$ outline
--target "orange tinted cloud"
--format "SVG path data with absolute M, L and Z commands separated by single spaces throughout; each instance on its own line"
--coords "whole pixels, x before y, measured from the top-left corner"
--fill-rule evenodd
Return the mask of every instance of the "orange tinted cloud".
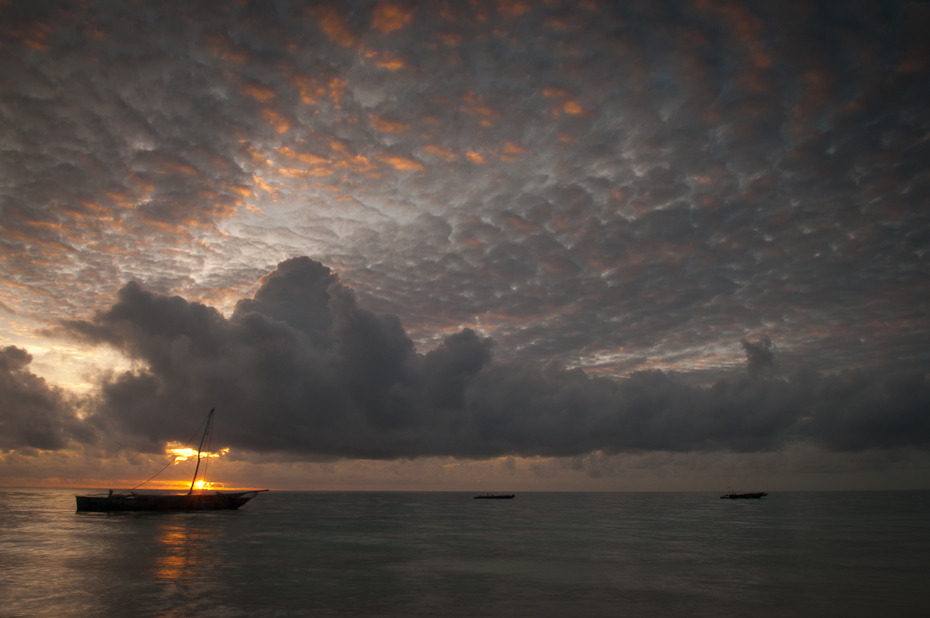
M 566 31 L 577 30 L 581 27 L 577 20 L 566 17 L 551 17 L 545 20 L 545 26 L 553 30 L 560 31 Z
M 897 72 L 905 74 L 917 74 L 925 72 L 928 66 L 928 55 L 927 51 L 922 53 L 914 53 L 902 60 L 896 68 Z
M 585 110 L 576 100 L 566 100 L 561 106 L 552 111 L 552 115 L 558 116 L 564 113 L 571 115 L 579 115 L 584 114 Z M 542 92 L 543 96 L 547 98 L 562 99 L 566 99 L 571 96 L 571 93 L 564 89 L 557 87 L 547 87 Z
M 229 185 L 228 190 L 242 198 L 252 197 L 252 190 L 248 187 L 241 185 Z
M 14 40 L 18 40 L 22 44 L 33 49 L 41 51 L 48 51 L 50 48 L 46 40 L 50 31 L 50 27 L 47 24 L 35 22 L 23 27 L 8 31 L 8 35 Z
M 424 147 L 425 152 L 438 157 L 448 162 L 454 161 L 459 157 L 450 149 L 434 145 L 429 145 Z
M 569 92 L 561 88 L 553 87 L 548 87 L 543 90 L 543 95 L 547 98 L 565 97 L 569 96 Z
M 503 217 L 504 223 L 510 228 L 514 230 L 529 232 L 534 232 L 541 229 L 539 225 L 515 214 L 508 214 Z
M 302 102 L 306 104 L 315 104 L 321 97 L 325 96 L 327 92 L 326 88 L 318 84 L 315 80 L 303 75 L 297 75 L 291 79 L 291 83 L 297 88 L 300 94 Z
M 468 151 L 466 154 L 466 158 L 470 161 L 474 163 L 483 165 L 486 161 L 482 155 L 474 151 Z
M 285 168 L 276 169 L 276 172 L 281 175 L 290 178 L 323 177 L 329 176 L 334 173 L 331 169 L 323 167 L 317 167 L 319 168 L 307 169 Z
M 164 161 L 159 164 L 159 170 L 166 173 L 171 172 L 180 173 L 189 176 L 193 176 L 199 173 L 197 169 L 187 164 L 175 161 Z
M 354 45 L 355 39 L 348 30 L 344 19 L 335 9 L 327 7 L 314 7 L 311 12 L 315 13 L 319 27 L 330 40 L 344 47 L 348 47 Z
M 569 101 L 564 104 L 563 108 L 566 113 L 573 115 L 578 115 L 584 112 L 583 108 L 575 101 Z
M 420 171 L 424 170 L 424 166 L 415 160 L 406 157 L 398 156 L 384 156 L 379 159 L 397 170 L 402 171 Z
M 379 58 L 376 54 L 374 62 L 376 66 L 387 69 L 391 71 L 396 71 L 405 67 L 405 63 L 401 59 L 391 54 L 381 54 Z
M 502 148 L 502 153 L 499 158 L 504 161 L 512 161 L 516 160 L 517 156 L 525 153 L 526 149 L 512 142 L 506 142 Z
M 443 33 L 439 35 L 440 40 L 446 45 L 450 47 L 457 47 L 461 45 L 464 39 L 464 38 L 461 34 L 453 33 Z
M 342 98 L 347 82 L 346 80 L 338 78 L 334 78 L 328 83 L 330 97 L 333 102 L 338 104 Z
M 150 173 L 155 173 L 160 175 L 181 174 L 188 176 L 197 176 L 200 171 L 181 158 L 165 152 L 149 151 L 139 156 L 138 165 L 139 175 L 134 176 L 134 181 L 139 184 L 141 191 L 150 192 L 155 188 L 148 179 Z
M 276 93 L 272 90 L 260 84 L 252 83 L 246 83 L 240 89 L 241 93 L 254 99 L 260 102 L 265 102 L 276 97 Z
M 259 176 L 253 175 L 252 178 L 253 183 L 260 189 L 273 197 L 277 195 L 278 191 L 264 180 L 263 178 Z
M 329 159 L 309 153 L 295 151 L 285 146 L 281 146 L 278 150 L 279 153 L 293 160 L 299 161 L 308 165 L 325 165 L 329 164 Z
M 248 60 L 249 56 L 245 50 L 236 48 L 234 44 L 224 35 L 206 35 L 204 40 L 209 51 L 215 56 L 225 60 L 239 64 L 243 64 Z
M 79 220 L 83 219 L 106 220 L 110 220 L 110 209 L 107 208 L 96 202 L 85 201 L 80 204 L 80 207 L 70 208 L 66 206 L 62 208 L 62 212 L 75 219 Z
M 356 155 L 348 160 L 347 162 L 354 170 L 362 173 L 366 172 L 370 172 L 374 170 L 376 166 L 366 157 L 362 155 Z
M 522 0 L 512 0 L 510 1 L 498 2 L 497 7 L 499 14 L 505 17 L 519 17 L 530 11 L 530 7 L 528 3 Z
M 389 121 L 376 117 L 372 116 L 370 120 L 372 127 L 376 130 L 383 133 L 400 133 L 405 131 L 410 127 L 402 123 Z
M 282 134 L 286 133 L 291 127 L 291 121 L 280 114 L 270 109 L 263 110 L 263 116 L 267 122 L 273 126 L 277 133 Z
M 375 8 L 372 20 L 372 27 L 377 30 L 385 34 L 403 28 L 411 21 L 413 14 L 413 10 L 408 10 L 400 5 L 389 2 L 382 2 Z
M 764 44 L 764 23 L 760 18 L 752 14 L 751 10 L 743 4 L 738 2 L 717 2 L 713 0 L 699 0 L 698 7 L 704 10 L 713 11 L 725 16 L 729 20 L 735 38 L 747 48 L 750 59 L 756 68 L 763 69 L 772 67 L 772 58 Z
M 493 126 L 492 120 L 497 119 L 499 115 L 496 111 L 486 104 L 482 96 L 472 92 L 468 92 L 464 98 L 462 109 L 465 113 L 482 118 L 481 123 L 484 126 Z

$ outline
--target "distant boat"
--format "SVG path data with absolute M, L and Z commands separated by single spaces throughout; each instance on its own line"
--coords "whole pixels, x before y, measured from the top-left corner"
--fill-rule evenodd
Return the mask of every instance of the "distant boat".
M 194 491 L 203 451 L 204 444 L 212 427 L 214 408 L 208 414 L 198 450 L 197 462 L 189 491 L 183 494 L 139 493 L 133 491 L 115 494 L 111 489 L 107 494 L 93 495 L 76 495 L 77 511 L 92 512 L 155 511 L 179 511 L 230 510 L 237 509 L 262 492 L 270 491 L 266 489 L 229 492 L 225 491 Z
M 719 497 L 722 499 L 759 499 L 768 495 L 766 492 L 738 493 L 730 492 Z
M 473 497 L 475 499 L 513 499 L 515 496 L 515 494 L 481 494 Z

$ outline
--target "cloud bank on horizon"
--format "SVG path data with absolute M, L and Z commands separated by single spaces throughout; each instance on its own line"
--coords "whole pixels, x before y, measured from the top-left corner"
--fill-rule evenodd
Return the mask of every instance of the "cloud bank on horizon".
M 98 401 L 84 403 L 91 411 L 80 419 L 56 391 L 28 372 L 26 352 L 12 347 L 2 351 L 2 394 L 5 401 L 31 401 L 29 406 L 13 405 L 4 419 L 5 448 L 28 447 L 53 450 L 75 442 L 155 452 L 189 426 L 192 411 L 218 406 L 224 415 L 223 443 L 242 451 L 288 454 L 295 457 L 408 458 L 439 455 L 472 458 L 506 456 L 575 456 L 597 451 L 608 454 L 647 451 L 771 451 L 793 442 L 809 442 L 830 450 L 850 451 L 904 447 L 930 448 L 930 383 L 922 373 L 884 375 L 857 371 L 827 377 L 808 371 L 781 380 L 762 375 L 775 363 L 770 340 L 745 341 L 748 374 L 703 387 L 688 385 L 659 370 L 640 372 L 621 380 L 588 377 L 581 370 L 522 362 L 494 362 L 491 342 L 466 329 L 448 336 L 436 349 L 419 354 L 395 316 L 375 314 L 358 306 L 354 295 L 328 268 L 308 258 L 294 258 L 279 265 L 264 281 L 253 298 L 240 300 L 229 319 L 212 307 L 154 293 L 133 282 L 121 289 L 117 302 L 91 319 L 64 323 L 69 335 L 116 347 L 140 364 L 140 369 L 112 374 L 102 382 Z
M 136 448 L 152 450 L 189 411 L 216 405 L 231 417 L 227 438 L 238 448 L 303 456 L 413 457 L 419 455 L 573 454 L 599 450 L 765 450 L 804 440 L 837 450 L 927 446 L 927 376 L 930 372 L 930 42 L 930 7 L 924 2 L 605 2 L 250 1 L 180 4 L 97 2 L 0 3 L 0 270 L 0 388 L 14 405 L 0 412 L 0 448 L 51 450 L 127 437 Z M 115 346 L 134 365 L 103 372 L 81 394 L 39 376 L 48 348 L 76 338 L 89 350 Z

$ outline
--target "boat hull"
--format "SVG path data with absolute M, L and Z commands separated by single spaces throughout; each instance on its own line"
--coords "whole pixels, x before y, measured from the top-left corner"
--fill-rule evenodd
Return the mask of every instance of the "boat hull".
M 484 494 L 482 495 L 478 495 L 474 496 L 474 499 L 512 499 L 516 496 L 513 494 Z
M 118 494 L 94 496 L 90 495 L 76 496 L 77 511 L 86 512 L 163 511 L 195 511 L 218 510 L 235 510 L 245 504 L 261 491 L 268 490 L 253 490 L 244 492 L 219 492 L 196 494 L 173 494 L 169 495 L 155 494 Z

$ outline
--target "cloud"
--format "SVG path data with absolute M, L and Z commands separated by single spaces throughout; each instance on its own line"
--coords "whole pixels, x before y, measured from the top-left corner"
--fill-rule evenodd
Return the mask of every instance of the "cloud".
M 616 365 L 619 376 L 690 347 L 732 345 L 763 328 L 828 369 L 859 358 L 921 356 L 914 339 L 898 335 L 903 325 L 917 322 L 927 253 L 925 44 L 919 36 L 927 12 L 910 4 L 811 9 L 793 4 L 757 11 L 724 2 L 699 2 L 673 7 L 647 2 L 590 2 L 576 11 L 561 2 L 491 6 L 329 2 L 309 9 L 291 2 L 138 9 L 114 1 L 47 11 L 10 3 L 0 8 L 7 48 L 0 61 L 15 87 L 3 98 L 9 126 L 0 157 L 9 181 L 0 188 L 5 272 L 12 285 L 0 290 L 0 301 L 23 316 L 73 316 L 86 307 L 101 308 L 125 281 L 144 279 L 151 290 L 205 300 L 217 289 L 245 296 L 253 290 L 256 274 L 293 255 L 310 255 L 336 268 L 367 305 L 398 316 L 418 345 L 453 323 L 493 329 L 500 354 L 546 353 L 573 366 L 623 347 L 629 359 Z M 868 345 L 848 333 L 874 321 L 892 327 L 868 330 Z
M 749 374 L 754 377 L 760 376 L 765 371 L 774 368 L 774 357 L 773 344 L 767 336 L 763 336 L 757 341 L 742 340 L 741 344 L 747 356 L 748 368 Z
M 44 380 L 27 370 L 33 358 L 26 350 L 12 346 L 0 349 L 0 398 L 3 402 L 3 410 L 0 414 L 0 449 L 20 449 L 57 450 L 69 444 L 72 439 L 88 441 L 94 437 L 89 428 L 79 421 L 75 414 L 78 402 L 59 388 L 48 385 Z
M 102 385 L 92 424 L 134 436 L 133 447 L 156 450 L 160 443 L 180 436 L 202 412 L 216 405 L 223 419 L 217 440 L 242 451 L 290 453 L 294 457 L 404 458 L 439 455 L 474 458 L 508 455 L 576 456 L 596 451 L 608 454 L 651 451 L 773 451 L 795 442 L 811 442 L 835 450 L 905 447 L 930 448 L 930 421 L 924 412 L 930 401 L 930 384 L 923 374 L 891 375 L 861 372 L 824 376 L 810 371 L 786 378 L 762 377 L 761 369 L 773 366 L 772 341 L 743 342 L 751 377 L 734 376 L 707 387 L 694 386 L 662 371 L 642 371 L 620 380 L 593 377 L 555 364 L 494 360 L 492 342 L 467 328 L 450 335 L 426 354 L 418 352 L 395 316 L 374 313 L 359 306 L 354 293 L 325 266 L 306 257 L 284 261 L 264 279 L 253 298 L 240 301 L 229 318 L 204 305 L 153 293 L 135 282 L 124 286 L 115 305 L 88 321 L 70 321 L 64 325 L 73 334 L 95 343 L 113 345 L 140 364 L 140 368 L 109 377 Z
M 290 2 L 141 8 L 108 1 L 52 9 L 0 2 L 0 68 L 10 81 L 2 105 L 0 228 L 4 275 L 0 308 L 37 323 L 67 318 L 71 334 L 119 348 L 138 368 L 102 378 L 96 406 L 73 429 L 67 399 L 46 418 L 66 429 L 47 445 L 98 439 L 152 451 L 210 405 L 229 415 L 228 439 L 239 448 L 308 456 L 621 452 L 646 448 L 754 450 L 807 439 L 839 450 L 926 443 L 920 413 L 927 365 L 928 149 L 926 9 L 914 3 L 757 7 L 705 0 L 677 5 L 651 2 L 521 3 L 326 3 L 309 8 Z M 23 367 L 8 374 L 19 389 L 42 392 Z

